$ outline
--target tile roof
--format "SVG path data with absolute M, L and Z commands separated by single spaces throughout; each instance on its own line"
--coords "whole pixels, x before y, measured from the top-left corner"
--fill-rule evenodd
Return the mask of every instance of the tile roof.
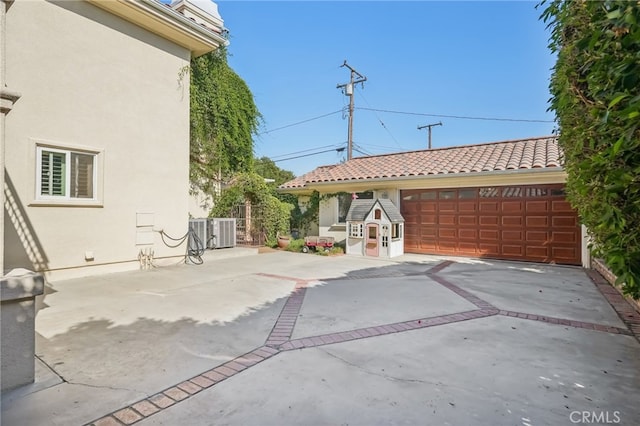
M 466 174 L 523 169 L 562 168 L 561 155 L 556 136 L 545 137 L 506 141 L 427 150 L 413 151 L 354 158 L 344 163 L 319 167 L 314 170 L 281 185 L 280 189 L 302 188 L 310 184 L 319 183 L 356 181 L 370 179 L 388 179 L 448 174 Z

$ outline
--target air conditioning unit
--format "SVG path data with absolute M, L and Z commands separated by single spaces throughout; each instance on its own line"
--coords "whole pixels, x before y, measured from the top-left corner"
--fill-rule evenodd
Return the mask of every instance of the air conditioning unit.
M 207 226 L 208 219 L 189 219 L 189 229 L 192 230 L 199 241 L 192 241 L 192 239 L 189 239 L 189 250 L 201 250 L 207 248 L 208 233 Z
M 209 238 L 207 241 L 207 248 L 230 248 L 236 246 L 236 218 L 210 218 L 208 221 L 208 232 Z

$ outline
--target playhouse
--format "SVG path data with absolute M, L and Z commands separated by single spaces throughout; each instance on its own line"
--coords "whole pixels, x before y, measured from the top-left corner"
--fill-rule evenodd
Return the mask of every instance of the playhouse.
M 355 199 L 351 204 L 346 219 L 347 226 L 346 247 L 346 254 L 376 257 L 385 257 L 390 258 L 404 254 L 404 219 L 395 205 L 389 199 Z

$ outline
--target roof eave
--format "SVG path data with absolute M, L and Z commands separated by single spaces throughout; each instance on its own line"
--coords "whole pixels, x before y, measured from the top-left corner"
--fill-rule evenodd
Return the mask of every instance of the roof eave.
M 223 36 L 187 18 L 165 5 L 155 0 L 85 0 L 88 2 L 121 18 L 175 43 L 189 50 L 194 57 L 200 56 L 229 43 Z
M 486 177 L 490 178 L 517 175 L 541 175 L 545 174 L 558 176 L 558 180 L 564 181 L 566 173 L 563 167 L 543 167 L 541 168 L 501 170 L 467 173 L 450 173 L 423 175 L 417 175 L 387 178 L 378 178 L 339 180 L 316 182 L 307 182 L 304 187 L 294 188 L 283 188 L 278 190 L 287 193 L 310 193 L 316 190 L 322 192 L 323 188 L 333 186 L 367 186 L 374 185 L 374 187 L 382 188 L 386 185 L 393 185 L 394 183 L 413 182 L 421 180 L 433 180 L 457 178 L 482 178 Z

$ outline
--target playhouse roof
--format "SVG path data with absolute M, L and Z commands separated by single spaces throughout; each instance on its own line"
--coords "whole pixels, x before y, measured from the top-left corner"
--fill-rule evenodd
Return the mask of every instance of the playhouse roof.
M 404 222 L 404 219 L 396 206 L 388 199 L 354 199 L 347 214 L 346 221 L 364 221 L 376 204 L 377 202 L 391 222 Z

